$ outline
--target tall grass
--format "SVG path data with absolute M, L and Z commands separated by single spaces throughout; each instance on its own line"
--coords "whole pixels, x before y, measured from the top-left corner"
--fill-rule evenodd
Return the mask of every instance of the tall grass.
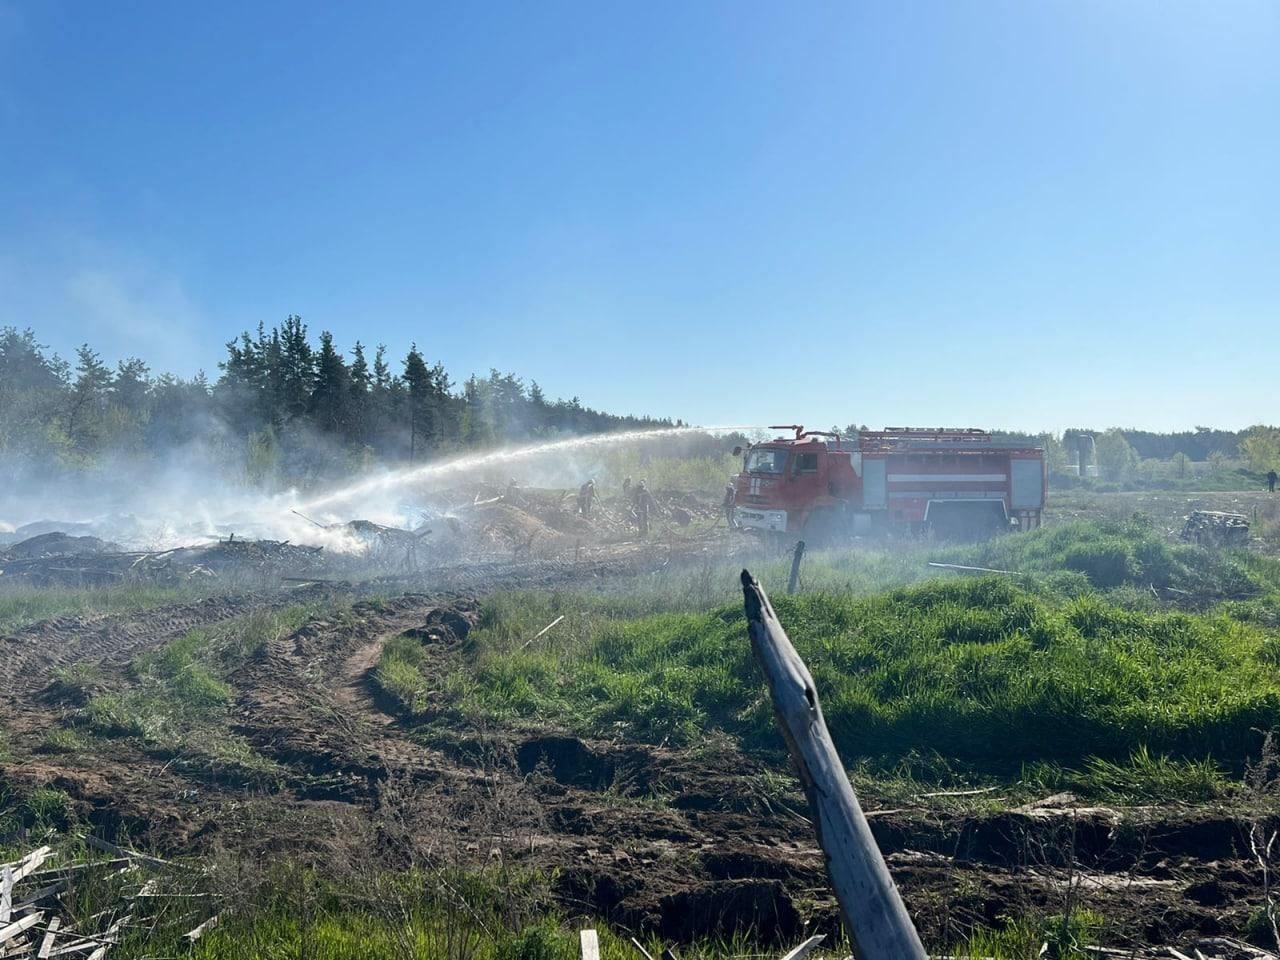
M 1085 575 L 1093 586 L 1104 589 L 1126 585 L 1179 589 L 1211 599 L 1252 597 L 1280 587 L 1280 565 L 1263 563 L 1244 551 L 1219 551 L 1186 544 L 1172 544 L 1155 532 L 1151 519 L 1137 513 L 1124 520 L 1079 521 L 998 538 L 969 548 L 940 548 L 938 556 L 987 567 L 1039 574 L 1072 571 Z
M 1139 751 L 1239 767 L 1262 731 L 1280 726 L 1280 677 L 1270 632 L 1221 614 L 1154 613 L 1123 608 L 1090 591 L 1076 596 L 1046 595 L 999 577 L 934 582 L 863 597 L 825 592 L 774 598 L 779 614 L 814 675 L 830 728 L 847 762 L 866 757 L 890 765 L 912 752 L 929 751 L 992 772 L 1014 770 L 1027 761 L 1042 760 L 1078 765 L 1093 757 L 1126 761 Z M 695 613 L 660 613 L 630 618 L 612 616 L 606 600 L 522 595 L 490 602 L 470 642 L 468 668 L 445 678 L 443 696 L 453 711 L 465 717 L 554 723 L 587 734 L 620 734 L 652 742 L 694 743 L 714 728 L 738 737 L 748 750 L 774 750 L 780 746 L 738 604 Z M 525 647 L 539 624 L 567 611 L 566 626 Z

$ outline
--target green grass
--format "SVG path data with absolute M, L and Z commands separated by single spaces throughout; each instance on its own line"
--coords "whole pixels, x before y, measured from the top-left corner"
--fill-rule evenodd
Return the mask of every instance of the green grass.
M 322 881 L 312 872 L 287 863 L 258 878 L 250 889 L 239 891 L 235 904 L 221 904 L 222 921 L 188 950 L 180 934 L 193 923 L 187 910 L 163 911 L 146 933 L 125 940 L 113 953 L 123 959 L 180 954 L 202 960 L 276 960 L 303 956 L 315 960 L 402 960 L 407 957 L 463 958 L 467 960 L 578 960 L 581 928 L 596 929 L 603 960 L 631 960 L 638 955 L 628 933 L 591 918 L 566 919 L 553 909 L 543 880 L 513 878 L 504 871 L 412 871 L 406 874 L 360 874 Z M 1003 919 L 998 929 L 979 930 L 947 952 L 962 958 L 1085 960 L 1098 938 L 1104 920 L 1085 910 L 1066 915 L 1026 915 Z M 676 945 L 683 960 L 709 960 L 778 955 L 783 951 L 764 949 L 746 933 L 729 939 L 714 939 Z M 667 942 L 642 933 L 639 939 L 651 956 L 661 956 Z M 831 958 L 848 954 L 846 943 L 827 944 L 816 955 Z
M 1040 759 L 1079 767 L 1093 757 L 1126 762 L 1144 748 L 1152 755 L 1238 767 L 1264 730 L 1280 726 L 1280 681 L 1273 633 L 1220 612 L 1202 615 L 1128 609 L 1091 590 L 1058 592 L 991 577 L 932 582 L 866 596 L 823 592 L 773 597 L 779 613 L 816 679 L 829 727 L 847 763 L 866 757 L 891 766 L 912 752 L 930 751 L 978 770 L 1007 771 Z M 456 716 L 477 720 L 549 722 L 586 734 L 630 737 L 650 742 L 695 743 L 710 729 L 726 730 L 749 749 L 772 751 L 780 745 L 737 603 L 705 612 L 618 616 L 630 599 L 521 594 L 489 601 L 468 646 L 468 668 L 446 677 L 440 695 Z M 523 639 L 563 612 L 568 622 L 538 643 L 522 649 Z
M 1182 477 L 1177 476 L 1175 466 L 1167 461 L 1155 461 L 1151 464 L 1158 468 L 1144 476 L 1140 473 L 1119 481 L 1096 478 L 1082 478 L 1056 473 L 1050 474 L 1049 481 L 1050 495 L 1056 497 L 1065 494 L 1091 493 L 1104 494 L 1122 492 L 1166 491 L 1191 492 L 1225 492 L 1266 490 L 1265 475 L 1242 468 L 1225 468 L 1217 470 L 1189 471 Z
M 61 728 L 50 731 L 42 740 L 37 748 L 40 752 L 56 754 L 77 753 L 84 751 L 88 745 L 86 738 L 75 730 Z
M 72 798 L 64 790 L 42 785 L 20 796 L 0 793 L 0 837 L 16 833 L 19 828 L 27 828 L 38 836 L 70 830 L 80 822 Z M 26 854 L 30 849 L 15 848 L 0 854 L 0 859 L 8 859 L 13 853 Z
M 275 764 L 256 753 L 227 727 L 227 712 L 235 693 L 226 678 L 273 637 L 290 634 L 323 608 L 316 604 L 298 604 L 276 609 L 263 609 L 220 625 L 192 630 L 175 640 L 132 661 L 128 684 L 107 690 L 94 670 L 71 667 L 54 678 L 64 698 L 85 703 L 71 718 L 95 735 L 106 737 L 135 737 L 152 748 L 187 758 L 190 762 L 252 778 L 269 777 L 278 771 Z M 67 752 L 75 752 L 69 740 Z
M 1179 589 L 1211 599 L 1254 597 L 1280 587 L 1280 565 L 1241 551 L 1220 551 L 1182 544 L 1172 544 L 1156 533 L 1151 519 L 1137 513 L 1126 520 L 1081 521 L 1045 527 L 1022 534 L 1001 537 L 973 547 L 940 549 L 940 557 L 963 563 L 1021 573 L 1041 575 L 1071 573 L 1083 575 L 1093 587 L 1105 589 L 1124 585 Z
M 188 950 L 180 937 L 185 928 L 172 920 L 121 944 L 112 954 L 125 959 L 180 954 L 200 960 L 283 960 L 299 956 L 317 960 L 402 960 L 407 957 L 460 958 L 467 960 L 576 960 L 580 955 L 578 930 L 587 925 L 597 930 L 604 960 L 632 960 L 637 954 L 627 935 L 597 922 L 567 923 L 553 909 L 546 879 L 503 870 L 467 871 L 448 869 L 391 874 L 382 872 L 323 878 L 294 864 L 285 864 L 253 879 L 254 889 L 239 892 L 236 904 L 223 912 L 224 920 Z M 710 960 L 748 953 L 749 942 L 745 939 L 687 945 L 679 951 L 684 960 Z M 661 956 L 663 942 L 645 937 L 650 953 Z
M 402 636 L 394 638 L 386 643 L 375 672 L 375 680 L 383 692 L 392 698 L 401 708 L 410 713 L 416 713 L 426 708 L 427 680 L 422 671 L 426 658 L 421 642 L 416 639 Z
M 1025 766 L 1020 780 L 1037 795 L 1069 790 L 1114 803 L 1135 804 L 1157 802 L 1205 803 L 1241 795 L 1243 785 L 1213 760 L 1191 760 L 1152 755 L 1144 744 L 1126 760 L 1109 760 L 1091 756 L 1080 770 L 1066 769 L 1051 762 L 1033 762 Z
M 201 597 L 208 594 L 208 586 L 199 584 L 174 587 L 149 584 L 135 584 L 125 586 L 97 588 L 57 588 L 7 587 L 0 590 L 0 634 L 9 633 L 45 619 L 69 615 L 90 616 L 125 613 Z

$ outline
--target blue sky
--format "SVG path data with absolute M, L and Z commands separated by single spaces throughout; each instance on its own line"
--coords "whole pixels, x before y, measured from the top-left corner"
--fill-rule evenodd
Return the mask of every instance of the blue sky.
M 1280 420 L 1280 4 L 1243 2 L 534 3 L 82 3 L 0 0 L 0 324 L 30 325 L 64 354 L 86 339 L 111 358 L 135 353 L 176 372 L 211 371 L 233 332 L 297 313 L 344 344 L 386 342 L 400 356 L 412 340 L 457 376 L 498 366 L 605 409 L 677 416 L 705 424 L 870 422 L 1056 428 L 1077 424 L 1181 428 Z

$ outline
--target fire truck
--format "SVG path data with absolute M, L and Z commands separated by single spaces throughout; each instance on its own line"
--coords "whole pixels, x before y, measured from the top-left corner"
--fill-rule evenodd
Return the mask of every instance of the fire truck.
M 944 428 L 893 428 L 860 432 L 851 437 L 789 425 L 768 428 L 795 433 L 734 450 L 743 457 L 743 470 L 735 479 L 735 520 L 742 529 L 777 535 L 792 535 L 815 541 L 896 531 L 932 534 L 945 539 L 972 539 L 1011 529 L 1038 528 L 1047 490 L 1043 448 L 1025 442 L 1000 440 L 983 430 Z

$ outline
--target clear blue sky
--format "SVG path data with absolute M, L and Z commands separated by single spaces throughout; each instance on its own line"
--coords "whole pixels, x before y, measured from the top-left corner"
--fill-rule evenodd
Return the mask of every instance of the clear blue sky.
M 1280 419 L 1280 3 L 1222 2 L 555 3 L 88 3 L 0 0 L 0 324 L 30 325 L 64 354 L 87 339 L 111 359 L 134 353 L 181 373 L 213 368 L 234 331 L 296 312 L 343 343 L 385 341 L 400 356 L 412 340 L 457 376 L 498 366 L 605 409 L 677 416 L 705 424 L 791 421 L 998 425 L 1026 428 L 1126 424 L 1162 429 Z

